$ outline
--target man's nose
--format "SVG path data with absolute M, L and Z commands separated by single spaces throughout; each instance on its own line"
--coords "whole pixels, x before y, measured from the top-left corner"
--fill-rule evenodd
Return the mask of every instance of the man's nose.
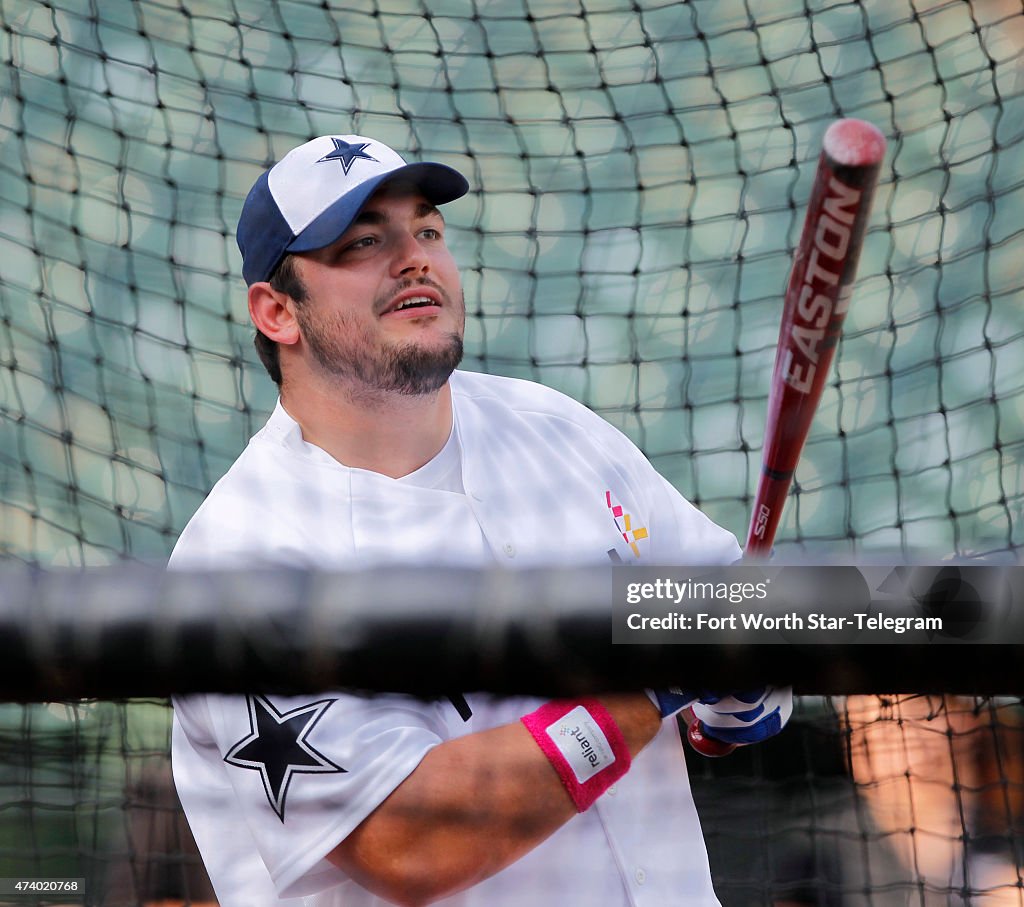
M 411 276 L 415 274 L 426 274 L 430 268 L 430 260 L 418 238 L 413 233 L 403 233 L 398 239 L 392 267 L 395 276 Z

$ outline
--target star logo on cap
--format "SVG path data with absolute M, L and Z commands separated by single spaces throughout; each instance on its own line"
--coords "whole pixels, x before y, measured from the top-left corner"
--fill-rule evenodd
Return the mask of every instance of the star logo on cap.
M 323 700 L 298 707 L 288 712 L 280 712 L 266 697 L 249 695 L 247 699 L 251 732 L 234 745 L 223 760 L 228 764 L 240 768 L 259 771 L 269 803 L 283 823 L 285 803 L 290 784 L 296 774 L 325 773 L 342 773 L 346 770 L 335 764 L 314 748 L 306 738 L 334 700 Z
M 335 149 L 317 161 L 318 163 L 337 160 L 341 162 L 346 176 L 356 160 L 366 160 L 379 163 L 377 159 L 366 153 L 365 149 L 369 146 L 370 142 L 356 143 L 349 143 L 337 138 L 332 138 Z

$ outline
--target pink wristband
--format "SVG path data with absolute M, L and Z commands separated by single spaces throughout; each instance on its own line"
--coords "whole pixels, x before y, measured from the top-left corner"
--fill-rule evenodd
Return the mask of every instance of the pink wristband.
M 595 699 L 551 701 L 520 719 L 555 769 L 579 812 L 584 812 L 602 794 L 629 770 L 631 757 L 621 730 L 605 707 Z

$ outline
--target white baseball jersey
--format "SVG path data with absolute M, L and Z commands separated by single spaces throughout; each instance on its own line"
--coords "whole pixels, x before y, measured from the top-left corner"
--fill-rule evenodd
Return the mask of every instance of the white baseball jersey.
M 344 466 L 302 438 L 301 430 L 280 405 L 200 508 L 179 539 L 170 563 L 177 568 L 222 568 L 280 563 L 335 570 L 389 564 L 538 566 L 559 563 L 729 563 L 741 554 L 735 539 L 685 501 L 622 434 L 582 405 L 542 385 L 458 371 L 452 377 L 454 424 L 448 445 L 431 463 L 402 480 Z M 222 907 L 290 904 L 308 907 L 366 907 L 385 903 L 347 877 L 325 857 L 409 775 L 431 748 L 449 739 L 515 721 L 542 703 L 534 698 L 498 699 L 481 695 L 431 703 L 394 695 L 363 697 L 331 692 L 307 696 L 198 696 L 176 699 L 172 765 L 179 794 Z M 672 721 L 667 723 L 625 776 L 594 805 L 513 865 L 468 890 L 438 903 L 453 907 L 521 907 L 523 903 L 581 905 L 715 905 L 706 852 L 686 776 L 681 743 Z

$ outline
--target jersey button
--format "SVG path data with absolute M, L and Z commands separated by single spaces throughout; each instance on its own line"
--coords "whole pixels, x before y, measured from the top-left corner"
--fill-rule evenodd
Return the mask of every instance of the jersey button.
M 508 542 L 503 546 L 503 550 L 506 555 L 511 558 L 515 556 L 516 552 L 516 549 L 513 543 Z
M 608 796 L 615 796 L 617 792 L 617 788 L 613 785 L 608 788 L 606 792 Z
M 635 871 L 635 878 L 638 884 L 643 885 L 646 880 L 646 874 L 643 868 L 637 867 Z

